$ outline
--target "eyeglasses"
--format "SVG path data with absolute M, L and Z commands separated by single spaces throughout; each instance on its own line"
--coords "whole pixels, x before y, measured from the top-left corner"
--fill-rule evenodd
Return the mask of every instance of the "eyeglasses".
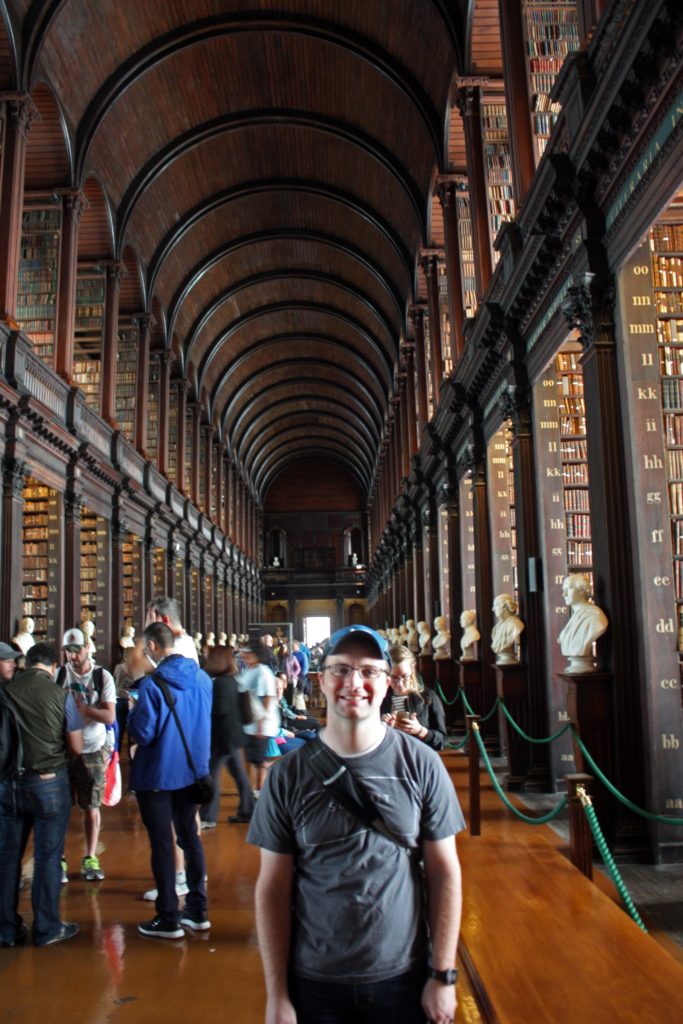
M 351 678 L 356 671 L 364 681 L 377 681 L 381 676 L 386 674 L 387 670 L 378 668 L 371 666 L 353 666 L 342 663 L 337 663 L 324 666 L 324 669 L 330 672 L 336 679 L 347 680 Z

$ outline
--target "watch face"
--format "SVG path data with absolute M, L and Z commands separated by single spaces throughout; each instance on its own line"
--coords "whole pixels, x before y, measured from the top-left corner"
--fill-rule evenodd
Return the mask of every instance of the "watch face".
M 432 969 L 431 972 L 431 976 L 445 984 L 450 985 L 457 983 L 458 972 L 457 969 L 453 968 L 441 971 Z

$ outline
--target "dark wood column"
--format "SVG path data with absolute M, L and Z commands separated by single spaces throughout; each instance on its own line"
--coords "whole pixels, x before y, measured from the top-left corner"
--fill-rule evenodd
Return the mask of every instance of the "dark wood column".
M 473 243 L 476 292 L 479 301 L 486 291 L 492 274 L 492 265 L 486 173 L 485 169 L 481 120 L 480 85 L 486 84 L 487 78 L 465 78 L 458 81 L 457 103 L 462 116 L 465 135 Z M 518 60 L 522 61 L 521 53 Z
M 69 568 L 65 575 L 65 629 L 78 625 L 80 621 L 80 576 L 81 550 L 80 539 L 82 500 L 81 496 L 75 493 L 71 487 L 66 491 L 64 501 L 65 529 L 65 563 Z
M 510 387 L 501 404 L 504 417 L 511 420 L 513 433 L 511 445 L 513 462 L 518 583 L 520 613 L 526 627 L 523 636 L 527 667 L 529 733 L 537 737 L 546 736 L 556 730 L 556 723 L 550 720 L 548 702 L 548 682 L 545 672 L 546 661 L 545 640 L 546 632 L 540 578 L 541 548 L 538 515 L 537 476 L 529 388 L 523 379 L 519 385 Z M 545 744 L 531 744 L 531 761 L 528 773 L 528 786 L 546 791 L 552 787 L 549 757 L 549 746 Z M 529 559 L 534 559 L 539 570 L 536 574 L 537 585 L 531 590 L 528 569 Z M 514 346 L 521 350 L 521 342 L 510 328 Z M 524 373 L 521 361 L 517 366 L 517 373 Z
M 418 446 L 417 433 L 416 408 L 415 377 L 415 349 L 413 344 L 405 341 L 401 349 L 405 379 L 405 413 L 408 435 L 408 468 L 404 475 L 408 476 L 410 469 L 410 460 L 417 451 Z
M 224 502 L 225 496 L 224 492 L 225 488 L 224 475 L 225 461 L 222 446 L 217 442 L 213 442 L 213 457 L 216 467 L 214 494 L 215 510 L 215 514 L 213 518 L 214 523 L 222 531 L 225 536 L 225 519 L 224 512 L 225 506 Z
M 78 237 L 80 220 L 86 201 L 84 194 L 78 190 L 66 193 L 63 197 L 62 233 L 60 255 L 55 347 L 55 370 L 71 384 L 73 369 L 77 265 Z
M 499 0 L 500 36 L 502 49 L 508 129 L 511 152 L 514 196 L 518 213 L 524 201 L 535 172 L 534 145 L 529 108 L 529 99 L 525 61 L 523 57 L 526 45 L 523 27 L 523 7 L 521 3 L 510 3 L 506 0 Z
M 102 418 L 112 426 L 116 425 L 116 376 L 118 341 L 119 300 L 121 282 L 125 269 L 123 263 L 117 262 L 106 266 L 105 312 L 100 382 L 100 407 Z
M 435 604 L 439 595 L 439 572 L 438 539 L 435 508 L 432 497 L 422 509 L 422 521 L 424 542 L 423 579 L 425 618 L 432 628 L 435 615 Z
M 632 559 L 624 555 L 631 549 L 631 527 L 628 502 L 623 499 L 629 492 L 623 443 L 625 435 L 622 419 L 614 325 L 614 293 L 610 284 L 598 283 L 592 274 L 588 273 L 577 280 L 563 306 L 563 312 L 570 326 L 579 328 L 584 351 L 582 359 L 586 416 L 595 603 L 605 611 L 609 620 L 609 629 L 600 642 L 602 666 L 613 673 L 615 758 L 617 777 L 610 780 L 641 807 L 646 800 L 644 781 L 646 774 L 642 721 L 643 715 L 638 670 L 639 658 L 638 641 L 640 626 L 635 612 L 640 606 L 640 594 L 633 576 Z M 620 803 L 616 806 L 618 845 L 620 852 L 645 846 L 642 819 L 633 817 Z
M 477 621 L 481 635 L 482 688 L 481 693 L 481 713 L 486 714 L 496 700 L 495 657 L 490 646 L 490 638 L 493 625 L 493 601 L 491 551 L 486 466 L 486 450 L 482 438 L 467 448 L 465 463 L 465 470 L 471 473 L 474 521 L 476 603 L 477 607 Z M 494 738 L 497 746 L 497 728 L 494 715 L 482 728 L 488 737 Z
M 226 452 L 225 475 L 225 535 L 232 541 L 234 541 L 233 524 L 234 524 L 233 507 L 234 498 L 233 495 L 234 486 L 232 460 Z
M 125 522 L 119 518 L 116 512 L 117 517 L 112 521 L 110 530 L 111 550 L 110 603 L 109 628 L 105 626 L 106 636 L 100 635 L 99 640 L 107 643 L 110 657 L 104 664 L 115 663 L 118 650 L 118 643 L 124 622 L 123 613 L 123 545 L 128 533 L 128 528 Z
M 157 457 L 157 466 L 162 475 L 167 475 L 168 471 L 169 437 L 169 412 L 171 399 L 170 378 L 170 367 L 172 359 L 171 351 L 163 350 L 159 356 L 159 403 Z
M 143 585 L 142 589 L 143 599 L 143 619 L 148 605 L 154 596 L 154 546 L 152 537 L 149 535 L 150 529 L 148 524 L 143 546 Z
M 426 280 L 430 330 L 430 363 L 431 371 L 433 411 L 435 412 L 439 402 L 439 394 L 443 376 L 443 363 L 438 279 L 438 263 L 440 254 L 438 250 L 423 251 L 422 258 L 422 265 Z
M 413 330 L 415 349 L 415 367 L 417 379 L 417 447 L 419 447 L 423 430 L 427 422 L 428 411 L 426 358 L 424 332 L 424 318 L 426 310 L 424 304 L 414 304 L 409 309 L 409 317 Z
M 2 255 L 0 262 L 0 320 L 16 328 L 16 312 L 17 286 L 21 249 L 25 159 L 30 128 L 37 115 L 37 111 L 30 97 L 23 94 L 0 94 L 0 102 L 4 106 L 5 121 L 0 187 L 0 251 Z
M 213 450 L 213 443 L 212 428 L 210 424 L 204 424 L 201 428 L 201 442 L 204 447 L 204 480 L 203 484 L 204 492 L 204 506 L 203 511 L 207 518 L 212 519 L 213 464 L 212 460 Z
M 0 593 L 0 623 L 1 635 L 8 639 L 16 634 L 22 614 L 22 590 L 19 582 L 22 578 L 22 557 L 23 553 L 22 534 L 24 498 L 23 494 L 28 476 L 28 468 L 25 462 L 7 455 L 3 458 L 2 469 L 3 483 L 2 506 L 2 541 L 0 579 L 2 586 Z
M 449 317 L 451 329 L 453 363 L 456 363 L 462 352 L 464 341 L 463 335 L 464 319 L 462 277 L 460 263 L 456 201 L 456 181 L 454 177 L 442 176 L 438 179 L 437 194 L 442 206 L 444 225 Z
M 413 589 L 412 616 L 417 622 L 425 620 L 424 585 L 423 579 L 424 575 L 424 555 L 421 522 L 419 511 L 415 511 L 411 518 L 410 527 L 413 556 Z
M 186 449 L 186 434 L 187 385 L 185 381 L 173 381 L 172 385 L 175 391 L 177 435 L 176 462 L 176 476 L 175 483 L 177 490 L 184 494 L 185 480 L 185 468 L 187 456 Z
M 410 458 L 412 453 L 410 447 L 407 399 L 407 387 L 406 374 L 401 371 L 398 376 L 398 387 L 397 414 L 399 418 L 400 426 L 400 446 L 401 450 L 400 467 L 400 475 L 401 479 L 407 477 L 410 472 Z
M 190 453 L 188 453 L 190 461 L 190 498 L 195 507 L 199 509 L 200 501 L 200 457 L 201 435 L 201 414 L 202 410 L 199 401 L 191 403 L 192 430 L 191 428 L 191 442 L 192 448 Z
M 402 467 L 403 463 L 402 450 L 402 413 L 400 401 L 399 397 L 393 397 L 391 403 L 393 416 L 392 429 L 393 458 L 394 478 L 394 487 L 393 504 L 395 504 L 398 495 L 401 489 L 401 482 L 403 474 Z
M 135 444 L 136 449 L 142 454 L 146 455 L 147 441 L 147 423 L 149 411 L 149 368 L 151 332 L 154 325 L 154 317 L 146 312 L 137 316 L 139 327 L 138 348 L 136 372 Z M 161 410 L 159 406 L 158 415 L 158 429 L 160 434 L 161 422 Z M 161 395 L 159 405 L 161 405 Z

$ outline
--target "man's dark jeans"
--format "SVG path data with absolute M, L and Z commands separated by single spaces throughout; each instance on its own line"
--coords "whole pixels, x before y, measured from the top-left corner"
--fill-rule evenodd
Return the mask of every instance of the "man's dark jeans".
M 67 769 L 63 768 L 47 779 L 29 772 L 14 783 L 10 781 L 0 782 L 0 941 L 14 943 L 22 920 L 17 911 L 22 859 L 32 827 L 34 832 L 34 868 L 32 888 L 32 904 L 34 917 L 32 937 L 37 944 L 42 944 L 55 936 L 62 927 L 59 905 L 61 886 L 61 870 L 60 865 L 71 808 Z
M 423 967 L 384 981 L 363 984 L 327 982 L 322 982 L 290 974 L 289 985 L 290 998 L 297 1012 L 297 1024 L 425 1024 L 426 1015 L 421 1006 L 421 998 L 427 975 Z
M 172 824 L 175 829 L 178 844 L 185 854 L 186 875 L 189 892 L 186 898 L 185 909 L 192 914 L 206 913 L 207 906 L 204 850 L 197 831 L 196 818 L 197 805 L 193 802 L 188 788 L 170 791 L 137 791 L 137 796 L 142 819 L 148 833 L 151 849 L 151 865 L 158 892 L 156 903 L 157 914 L 166 922 L 177 924 L 179 920 L 178 903 L 175 887 L 175 856 Z

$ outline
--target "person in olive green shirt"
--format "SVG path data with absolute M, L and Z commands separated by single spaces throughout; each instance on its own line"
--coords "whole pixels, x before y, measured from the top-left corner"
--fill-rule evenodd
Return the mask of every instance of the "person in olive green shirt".
M 70 938 L 78 932 L 78 925 L 61 921 L 59 909 L 61 882 L 61 860 L 71 807 L 67 768 L 67 756 L 81 753 L 83 740 L 82 720 L 72 695 L 54 684 L 53 677 L 57 664 L 57 653 L 52 643 L 38 642 L 26 654 L 26 669 L 6 684 L 5 692 L 18 714 L 23 748 L 23 775 L 0 780 L 0 947 L 22 945 L 27 939 L 27 929 L 18 911 L 19 887 L 22 857 L 32 828 L 34 832 L 34 870 L 32 888 L 33 927 L 32 938 L 35 945 L 44 946 Z

